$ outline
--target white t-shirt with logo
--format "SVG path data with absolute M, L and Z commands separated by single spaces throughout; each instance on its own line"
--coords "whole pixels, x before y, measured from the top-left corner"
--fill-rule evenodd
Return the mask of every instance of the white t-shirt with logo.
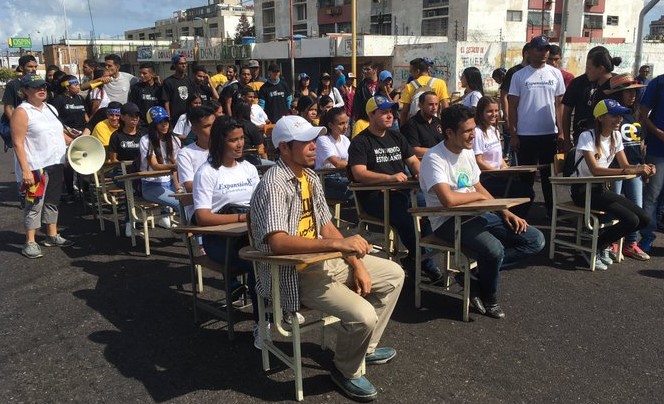
M 475 155 L 482 155 L 484 161 L 492 166 L 493 169 L 499 169 L 503 161 L 502 148 L 500 141 L 500 137 L 497 130 L 494 126 L 490 126 L 485 133 L 478 125 L 475 130 L 475 136 L 473 142 L 473 151 Z
M 328 168 L 335 168 L 328 160 L 331 157 L 337 157 L 342 160 L 348 160 L 348 149 L 350 145 L 350 140 L 342 134 L 336 142 L 331 135 L 324 135 L 317 138 L 316 143 L 316 154 L 315 169 Z
M 151 150 L 148 134 L 141 137 L 139 144 L 140 148 L 141 158 L 140 171 L 154 171 L 148 163 L 148 157 L 153 155 L 155 151 Z M 165 183 L 170 182 L 172 178 L 170 174 L 165 176 L 144 178 L 143 181 Z M 170 163 L 167 153 L 167 143 L 160 139 L 160 148 L 164 163 Z M 172 137 L 173 151 L 173 155 L 177 156 L 181 148 L 179 140 L 175 137 Z
M 448 184 L 453 192 L 467 193 L 476 191 L 474 185 L 479 182 L 481 170 L 477 164 L 472 150 L 464 149 L 458 154 L 453 153 L 445 146 L 444 142 L 440 142 L 424 154 L 420 167 L 420 186 L 425 195 L 426 205 L 430 207 L 437 207 L 442 206 L 435 192 L 432 188 L 436 185 L 441 183 Z M 430 220 L 433 231 L 441 226 L 450 217 L 442 216 L 431 216 Z
M 236 205 L 249 206 L 250 200 L 253 192 L 260 180 L 257 169 L 253 165 L 246 161 L 242 161 L 231 167 L 220 166 L 218 170 L 211 166 L 209 162 L 205 162 L 198 170 L 194 176 L 193 193 L 195 209 L 210 209 L 214 213 L 218 212 L 226 205 L 231 203 Z
M 595 156 L 597 165 L 602 168 L 608 168 L 618 152 L 624 149 L 622 140 L 622 136 L 619 131 L 614 131 L 612 135 L 615 142 L 613 154 L 611 151 L 611 137 L 605 137 L 601 136 L 600 144 L 601 154 L 597 153 L 597 149 L 595 145 L 595 139 L 592 131 L 585 131 L 580 134 L 575 154 L 575 165 L 583 156 L 583 151 L 591 151 Z M 593 176 L 584 158 L 578 165 L 577 170 L 570 176 Z
M 556 122 L 555 98 L 565 93 L 564 81 L 560 70 L 546 64 L 542 67 L 536 69 L 529 65 L 524 67 L 513 75 L 508 95 L 519 96 L 519 101 L 517 111 L 518 116 L 517 127 L 518 136 L 531 136 L 553 134 L 558 133 Z

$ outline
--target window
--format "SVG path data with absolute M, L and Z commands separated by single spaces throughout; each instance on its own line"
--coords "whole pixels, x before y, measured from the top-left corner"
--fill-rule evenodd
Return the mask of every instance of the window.
M 264 28 L 263 33 L 263 41 L 266 42 L 275 40 L 275 28 L 273 27 L 269 27 L 271 28 Z
M 607 16 L 607 20 L 606 25 L 610 25 L 615 26 L 619 25 L 619 16 Z
M 439 7 L 444 6 L 448 6 L 449 4 L 449 0 L 423 0 L 423 8 Z
M 134 38 L 133 34 L 128 34 L 127 37 L 128 40 L 133 40 Z
M 166 37 L 168 38 L 172 38 L 173 36 L 173 30 L 171 29 L 166 29 L 165 34 Z
M 422 24 L 421 33 L 422 36 L 447 36 L 448 26 L 448 17 L 440 17 L 438 18 L 422 20 Z
M 139 36 L 138 39 L 141 40 L 145 40 L 145 33 L 139 33 L 138 36 Z
M 194 27 L 194 36 L 203 37 L 204 35 L 204 31 L 203 27 Z
M 436 8 L 438 9 L 423 10 L 423 18 L 432 17 L 443 16 L 447 16 L 448 14 L 448 8 Z
M 392 18 L 391 14 L 384 14 L 380 13 L 377 15 L 371 15 L 371 22 L 370 33 L 376 35 L 391 35 L 392 31 Z
M 546 28 L 551 26 L 551 15 L 549 12 L 535 11 L 528 11 L 528 26 L 533 27 L 539 27 L 537 26 L 543 27 L 542 26 Z
M 308 28 L 307 23 L 302 23 L 304 24 L 294 24 L 293 27 L 293 34 L 296 35 L 303 35 L 307 36 L 308 34 Z
M 584 17 L 584 28 L 587 29 L 602 29 L 603 27 L 603 16 L 601 15 L 597 15 L 585 14 Z
M 523 18 L 522 13 L 523 15 L 522 11 L 518 10 L 507 10 L 506 15 L 506 21 L 515 22 L 521 22 Z
M 182 27 L 181 32 L 182 36 L 189 36 L 189 27 Z
M 269 10 L 263 10 L 263 25 L 267 27 L 270 26 L 274 26 L 275 24 L 275 11 L 276 10 L 273 9 Z
M 302 4 L 298 5 L 294 5 L 294 17 L 295 21 L 306 21 L 307 19 L 307 8 L 306 4 Z

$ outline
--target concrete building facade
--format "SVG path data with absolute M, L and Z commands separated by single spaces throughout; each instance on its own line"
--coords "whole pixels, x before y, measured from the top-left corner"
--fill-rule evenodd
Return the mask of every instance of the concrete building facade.
M 357 33 L 379 35 L 447 36 L 451 40 L 468 41 L 526 41 L 537 35 L 546 35 L 556 39 L 561 38 L 562 26 L 566 27 L 567 42 L 597 42 L 630 43 L 635 42 L 639 13 L 643 5 L 638 1 L 606 0 L 496 0 L 488 1 L 466 0 L 358 0 Z M 293 18 L 292 22 L 294 34 L 317 37 L 332 33 L 349 33 L 351 29 L 351 0 L 293 0 Z M 255 17 L 257 40 L 262 43 L 289 37 L 291 26 L 291 10 L 287 1 L 267 0 L 255 0 Z

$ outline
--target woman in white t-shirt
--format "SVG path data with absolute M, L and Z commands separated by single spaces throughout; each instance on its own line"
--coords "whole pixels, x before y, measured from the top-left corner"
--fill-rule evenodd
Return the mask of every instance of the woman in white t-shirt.
M 500 111 L 497 100 L 493 97 L 485 96 L 480 99 L 477 105 L 475 119 L 476 123 L 475 136 L 473 140 L 473 151 L 478 165 L 482 171 L 503 169 L 509 167 L 503 157 L 500 135 L 497 126 Z M 510 182 L 508 176 L 500 173 L 483 173 L 480 180 L 482 184 L 495 198 L 512 197 L 526 197 L 531 199 L 531 202 L 513 207 L 512 212 L 522 218 L 526 219 L 534 196 L 533 188 L 526 182 L 517 177 L 512 177 Z M 509 181 L 509 190 L 507 187 Z
M 468 107 L 476 107 L 480 99 L 484 95 L 482 78 L 481 73 L 477 67 L 467 67 L 462 73 L 460 79 L 461 85 L 464 89 L 464 94 L 461 101 L 462 104 Z
M 348 129 L 349 123 L 349 118 L 343 107 L 334 107 L 327 112 L 322 118 L 321 125 L 327 128 L 327 134 L 318 137 L 316 144 L 316 152 L 315 169 L 343 169 L 347 167 L 348 161 L 348 149 L 351 141 L 345 135 Z M 352 197 L 352 193 L 348 188 L 349 180 L 343 171 L 338 173 L 330 174 L 325 176 L 325 193 L 327 198 L 338 200 L 350 200 Z
M 655 166 L 650 164 L 638 165 L 630 165 L 624 151 L 620 129 L 623 119 L 622 115 L 630 111 L 614 100 L 607 99 L 599 101 L 592 112 L 595 118 L 595 129 L 581 132 L 575 154 L 575 168 L 571 176 L 601 176 L 625 174 L 632 174 L 639 175 L 646 179 L 655 174 Z M 613 262 L 609 255 L 611 244 L 619 240 L 623 237 L 646 226 L 650 220 L 646 212 L 635 203 L 622 196 L 608 189 L 602 183 L 592 187 L 591 194 L 591 208 L 607 212 L 612 218 L 617 219 L 618 223 L 599 232 L 596 268 L 605 270 Z M 585 185 L 580 184 L 571 186 L 571 196 L 574 204 L 581 207 L 585 206 L 586 196 Z M 614 158 L 617 162 L 620 168 L 609 168 Z
M 140 171 L 173 170 L 172 174 L 156 177 L 143 178 L 141 182 L 143 199 L 171 207 L 177 211 L 179 206 L 178 200 L 170 195 L 183 190 L 180 186 L 177 175 L 177 162 L 176 157 L 181 147 L 180 142 L 174 134 L 170 131 L 169 116 L 163 107 L 156 106 L 149 109 L 147 114 L 148 134 L 142 137 L 139 142 L 141 158 L 140 165 Z M 170 228 L 170 219 L 165 216 L 158 220 L 158 225 L 165 228 Z
M 208 226 L 246 222 L 252 193 L 260 181 L 257 169 L 250 163 L 242 159 L 244 147 L 244 127 L 233 118 L 221 117 L 216 119 L 212 127 L 209 146 L 209 158 L 196 172 L 193 183 L 194 219 L 198 226 Z M 231 255 L 229 259 L 230 265 L 248 274 L 249 293 L 254 303 L 254 320 L 258 323 L 254 273 L 251 263 L 239 258 L 238 251 L 249 243 L 247 237 L 232 239 L 233 245 L 228 249 Z M 207 234 L 203 239 L 203 246 L 208 257 L 214 261 L 224 264 L 225 260 L 227 238 Z M 230 287 L 234 294 L 245 289 L 235 278 L 231 283 Z

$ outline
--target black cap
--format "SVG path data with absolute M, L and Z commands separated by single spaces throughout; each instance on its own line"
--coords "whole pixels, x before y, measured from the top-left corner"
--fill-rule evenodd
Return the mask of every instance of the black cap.
M 279 66 L 279 65 L 272 63 L 274 64 L 270 64 L 268 68 L 268 71 L 273 72 L 280 72 L 281 70 Z
M 120 110 L 122 115 L 126 115 L 139 116 L 140 114 L 140 109 L 135 103 L 129 102 L 121 106 Z

